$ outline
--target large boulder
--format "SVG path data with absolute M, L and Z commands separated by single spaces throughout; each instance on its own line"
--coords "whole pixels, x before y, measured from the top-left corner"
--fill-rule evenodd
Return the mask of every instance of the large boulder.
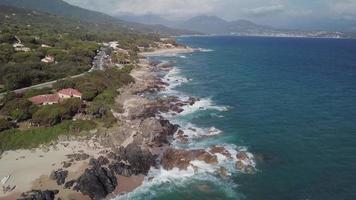
M 217 156 L 210 153 L 204 150 L 185 150 L 169 149 L 164 152 L 162 159 L 162 165 L 164 169 L 169 170 L 170 170 L 176 167 L 181 170 L 185 170 L 190 166 L 190 162 L 194 160 L 197 160 L 202 161 L 208 164 L 212 164 L 214 165 L 218 164 Z
M 55 180 L 58 185 L 61 185 L 65 183 L 65 179 L 66 179 L 68 175 L 68 171 L 66 170 L 65 170 L 59 169 L 61 170 L 53 171 L 52 172 L 49 177 L 50 177 L 51 180 Z
M 87 195 L 92 199 L 96 200 L 100 200 L 104 198 L 109 194 L 113 192 L 118 184 L 116 177 L 113 172 L 112 172 L 106 168 L 102 167 L 94 167 L 90 169 L 86 169 L 85 173 L 83 175 L 79 177 L 74 188 L 75 190 L 79 191 L 85 195 Z

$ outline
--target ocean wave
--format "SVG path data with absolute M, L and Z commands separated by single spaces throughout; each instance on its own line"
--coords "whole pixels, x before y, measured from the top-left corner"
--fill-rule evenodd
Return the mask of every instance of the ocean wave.
M 201 52 L 212 52 L 216 50 L 211 49 L 197 48 L 196 51 Z
M 221 112 L 225 112 L 229 111 L 230 108 L 227 106 L 223 106 L 215 105 L 211 98 L 204 98 L 196 102 L 192 105 L 189 105 L 183 106 L 183 110 L 185 110 L 179 115 L 188 115 L 198 111 L 211 110 L 216 110 Z
M 161 92 L 166 94 L 173 93 L 174 93 L 173 90 L 175 88 L 178 86 L 182 85 L 183 83 L 187 83 L 189 80 L 185 77 L 181 75 L 181 71 L 179 68 L 175 67 L 174 67 L 161 79 L 166 83 L 168 83 L 168 86 L 167 86 L 165 91 Z
M 248 152 L 246 147 L 240 147 L 230 144 L 222 144 L 218 146 L 226 149 L 231 156 L 230 158 L 223 154 L 215 153 L 218 159 L 218 164 L 209 164 L 199 160 L 192 160 L 186 170 L 181 170 L 177 168 L 173 168 L 172 170 L 167 170 L 162 167 L 158 168 L 151 168 L 142 186 L 138 188 L 133 192 L 116 198 L 116 200 L 127 199 L 153 199 L 164 191 L 169 192 L 175 188 L 185 187 L 195 181 L 207 181 L 219 186 L 220 189 L 224 189 L 226 194 L 230 196 L 238 196 L 237 193 L 233 192 L 236 186 L 232 181 L 228 181 L 227 178 L 231 177 L 235 174 L 243 172 L 236 169 L 236 162 L 240 160 L 236 156 L 241 152 L 247 152 L 247 157 L 244 161 L 247 165 L 252 165 L 254 167 L 253 155 Z M 220 170 L 223 168 L 226 169 L 225 175 L 223 177 Z M 211 152 L 211 147 L 204 149 L 208 152 Z M 164 189 L 160 187 L 164 184 Z

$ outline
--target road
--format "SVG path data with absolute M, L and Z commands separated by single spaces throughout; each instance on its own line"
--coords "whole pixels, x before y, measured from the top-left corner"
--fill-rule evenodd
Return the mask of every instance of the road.
M 23 93 L 31 89 L 40 89 L 50 87 L 52 87 L 54 83 L 55 83 L 60 80 L 62 80 L 68 78 L 75 78 L 83 76 L 89 72 L 91 72 L 97 70 L 104 70 L 105 68 L 104 66 L 107 62 L 108 57 L 106 53 L 104 48 L 103 48 L 101 49 L 100 49 L 96 56 L 94 58 L 92 64 L 92 68 L 87 72 L 85 72 L 81 74 L 68 77 L 56 80 L 35 85 L 28 87 L 15 90 L 13 90 L 13 92 L 18 93 Z M 6 93 L 0 93 L 0 99 L 2 99 Z

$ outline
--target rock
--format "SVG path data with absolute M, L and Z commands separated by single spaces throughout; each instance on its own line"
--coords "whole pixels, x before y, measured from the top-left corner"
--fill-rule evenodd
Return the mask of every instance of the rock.
M 73 180 L 70 180 L 72 181 L 69 181 L 64 184 L 64 188 L 67 189 L 73 188 L 72 187 L 75 183 L 77 181 Z
M 188 136 L 183 134 L 185 133 L 181 130 L 179 130 L 176 137 L 181 143 L 186 144 L 187 144 L 189 140 L 188 141 Z
M 218 164 L 218 160 L 216 155 L 213 155 L 209 153 L 204 150 L 195 150 L 196 158 L 198 160 L 203 161 L 209 164 L 214 164 L 214 165 Z
M 89 165 L 96 166 L 101 166 L 106 165 L 111 161 L 107 160 L 109 159 L 103 156 L 101 156 L 97 159 L 91 158 L 89 162 Z
M 243 152 L 239 152 L 236 156 L 237 159 L 240 160 L 244 160 L 248 159 L 248 157 L 247 152 L 241 151 Z
M 53 200 L 55 199 L 55 195 L 58 194 L 59 191 L 57 190 L 52 190 L 54 191 L 48 190 L 42 191 L 38 190 L 34 190 L 29 192 L 23 193 L 22 193 L 20 198 L 17 200 Z
M 79 153 L 77 154 L 72 154 L 66 155 L 68 159 L 74 159 L 72 160 L 78 161 L 87 160 L 90 156 L 87 154 L 83 153 Z
M 73 164 L 70 162 L 65 162 L 64 160 L 63 164 L 63 168 L 68 168 Z
M 228 170 L 226 168 L 222 167 L 221 166 L 218 170 L 218 172 L 221 178 L 222 177 L 223 179 L 227 179 L 229 176 Z
M 196 99 L 193 97 L 189 97 L 188 101 L 187 102 L 188 104 L 192 106 L 193 105 L 194 105 L 197 100 L 198 99 Z
M 194 160 L 197 160 L 202 161 L 208 164 L 218 164 L 217 156 L 213 155 L 208 152 L 204 150 L 183 150 L 169 149 L 164 152 L 162 159 L 162 165 L 164 169 L 169 170 L 170 170 L 176 167 L 180 169 L 181 170 L 185 170 L 190 166 L 190 162 Z
M 114 191 L 118 183 L 117 182 L 116 176 L 109 170 L 103 167 L 94 167 L 90 169 L 86 169 L 86 170 L 83 175 L 78 178 L 77 183 L 74 188 L 76 190 L 81 192 L 82 194 L 87 195 L 92 199 L 96 200 L 100 200 L 105 198 L 106 196 Z
M 58 185 L 61 185 L 65 183 L 65 179 L 66 179 L 68 175 L 68 171 L 60 169 L 61 170 L 56 171 L 52 171 L 52 173 L 51 173 L 49 178 L 52 180 L 55 180 Z
M 229 153 L 230 152 L 223 147 L 219 147 L 215 146 L 211 148 L 209 152 L 213 154 L 217 154 L 218 153 L 224 155 L 226 157 L 231 159 L 232 157 L 233 156 Z
M 133 144 L 129 144 L 125 149 L 121 148 L 120 151 L 120 156 L 123 161 L 127 161 L 133 174 L 137 175 L 140 174 L 147 175 L 148 172 L 151 167 L 151 166 L 155 166 L 156 162 L 156 156 L 152 155 L 149 151 L 143 150 L 136 144 L 131 143 Z

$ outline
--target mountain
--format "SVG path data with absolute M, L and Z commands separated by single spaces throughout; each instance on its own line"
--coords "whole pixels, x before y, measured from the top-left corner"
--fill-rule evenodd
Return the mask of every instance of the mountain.
M 118 15 L 114 17 L 116 17 L 123 20 L 131 22 L 141 23 L 142 24 L 155 25 L 159 24 L 161 25 L 168 26 L 172 25 L 172 21 L 166 19 L 158 15 L 151 14 L 141 15 L 133 15 L 127 14 L 125 15 Z
M 170 21 L 156 15 L 142 16 L 134 16 L 126 15 L 125 19 L 130 21 L 151 24 L 162 24 L 169 27 L 187 30 L 213 35 L 228 35 L 251 36 L 263 36 L 286 37 L 310 37 L 333 38 L 346 38 L 355 37 L 355 34 L 346 33 L 329 30 L 324 31 L 312 30 L 308 31 L 288 29 L 279 29 L 267 26 L 259 25 L 247 20 L 227 21 L 216 16 L 211 16 L 205 15 L 197 16 L 187 20 L 183 21 Z
M 0 0 L 0 5 L 4 5 L 27 9 L 31 9 L 49 13 L 56 15 L 68 17 L 79 20 L 99 23 L 106 24 L 113 24 L 121 27 L 122 28 L 129 29 L 133 31 L 138 31 L 144 33 L 149 33 L 167 35 L 171 35 L 192 34 L 192 31 L 176 30 L 178 29 L 170 28 L 160 25 L 154 25 L 154 26 L 124 21 L 108 15 L 98 12 L 89 10 L 72 5 L 62 0 Z

